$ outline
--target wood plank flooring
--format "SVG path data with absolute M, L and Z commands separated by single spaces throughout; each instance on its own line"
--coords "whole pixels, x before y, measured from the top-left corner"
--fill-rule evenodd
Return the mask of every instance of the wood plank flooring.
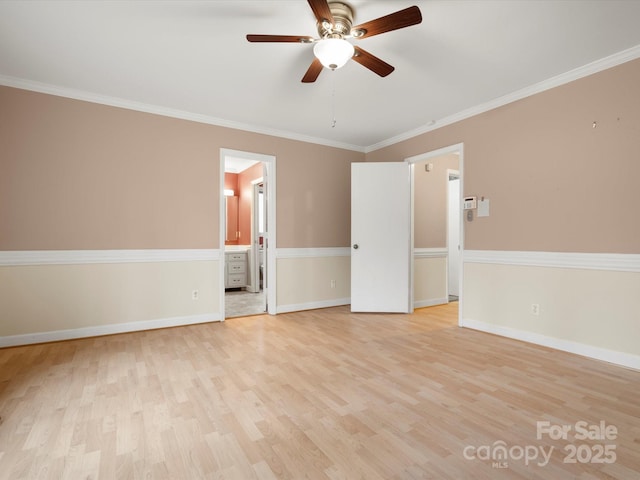
M 0 479 L 354 479 L 640 479 L 640 373 L 587 358 L 456 327 L 457 303 L 417 310 L 413 315 L 351 314 L 346 306 L 284 315 L 239 318 L 216 323 L 6 349 L 0 351 Z M 603 423 L 618 428 L 614 439 L 576 439 L 576 422 L 591 426 Z M 538 438 L 536 424 L 543 421 L 553 432 L 565 425 L 572 427 L 566 439 L 554 439 L 546 432 Z M 548 463 L 543 462 L 542 452 L 551 452 Z

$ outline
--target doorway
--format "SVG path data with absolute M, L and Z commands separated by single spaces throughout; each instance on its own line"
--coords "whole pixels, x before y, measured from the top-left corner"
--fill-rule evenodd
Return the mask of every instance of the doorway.
M 463 299 L 462 255 L 464 248 L 463 224 L 461 210 L 464 179 L 463 143 L 443 148 L 411 157 L 404 160 L 412 166 L 412 176 L 414 211 L 412 227 L 414 263 L 414 295 L 416 307 L 437 305 Z M 458 302 L 459 322 L 462 317 L 462 302 Z M 419 193 L 418 188 L 423 188 Z
M 225 200 L 221 202 L 220 221 L 221 252 L 220 273 L 221 288 L 220 301 L 223 318 L 228 318 L 267 313 L 275 315 L 275 157 L 266 155 L 225 149 L 221 149 L 221 190 Z M 237 226 L 235 231 L 229 231 L 229 226 Z M 229 205 L 237 205 L 236 209 L 228 207 Z

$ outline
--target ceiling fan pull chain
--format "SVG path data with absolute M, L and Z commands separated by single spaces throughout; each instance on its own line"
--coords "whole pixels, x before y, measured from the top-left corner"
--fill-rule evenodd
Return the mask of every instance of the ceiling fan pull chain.
M 335 128 L 336 123 L 335 112 L 335 71 L 332 71 L 332 96 L 331 100 L 332 110 L 332 119 L 331 128 Z

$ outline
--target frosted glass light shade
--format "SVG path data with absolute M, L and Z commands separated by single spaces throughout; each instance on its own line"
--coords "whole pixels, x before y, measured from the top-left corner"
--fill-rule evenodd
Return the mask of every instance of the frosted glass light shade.
M 324 66 L 332 70 L 342 67 L 354 54 L 354 49 L 353 45 L 344 39 L 334 38 L 329 38 L 318 41 L 314 47 L 314 54 L 322 64 Z

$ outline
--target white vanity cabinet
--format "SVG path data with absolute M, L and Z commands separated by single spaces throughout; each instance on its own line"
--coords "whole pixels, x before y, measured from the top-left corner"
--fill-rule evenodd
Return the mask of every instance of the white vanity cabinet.
M 225 288 L 235 288 L 246 287 L 247 283 L 247 251 L 234 251 L 232 252 L 225 252 Z

